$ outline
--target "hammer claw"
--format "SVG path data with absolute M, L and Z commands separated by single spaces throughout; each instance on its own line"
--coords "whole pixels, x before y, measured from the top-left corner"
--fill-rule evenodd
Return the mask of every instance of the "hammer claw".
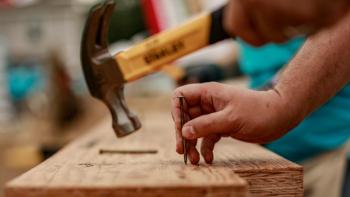
M 103 11 L 101 16 L 100 19 L 99 25 L 100 25 L 96 42 L 98 45 L 105 48 L 108 47 L 108 39 L 109 27 L 110 23 L 113 13 L 115 7 L 115 3 L 111 0 L 112 1 L 106 1 L 103 7 Z
M 98 4 L 91 8 L 90 13 L 88 17 L 87 21 L 85 25 L 82 44 L 82 49 L 84 49 L 90 54 L 88 55 L 93 55 L 98 49 L 96 45 L 90 45 L 91 40 L 92 41 L 96 42 L 97 40 L 98 35 L 98 31 L 101 31 L 96 27 L 100 26 L 99 24 L 101 20 L 101 16 L 103 12 L 103 5 L 105 4 Z

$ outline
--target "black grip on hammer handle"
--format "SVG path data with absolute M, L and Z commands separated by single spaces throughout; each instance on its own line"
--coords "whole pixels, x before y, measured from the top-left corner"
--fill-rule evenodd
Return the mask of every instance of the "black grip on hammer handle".
M 231 38 L 234 38 L 227 33 L 223 25 L 224 21 L 224 15 L 225 7 L 227 6 L 222 6 L 222 7 L 216 10 L 211 13 L 210 35 L 209 40 L 209 44 L 213 44 L 220 41 Z

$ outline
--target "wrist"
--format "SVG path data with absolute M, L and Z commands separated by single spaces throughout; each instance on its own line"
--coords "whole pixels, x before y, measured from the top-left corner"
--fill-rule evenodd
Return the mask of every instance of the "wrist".
M 293 128 L 301 122 L 306 116 L 308 114 L 306 109 L 304 103 L 292 96 L 292 95 L 288 94 L 282 89 L 277 86 L 272 89 L 268 90 L 267 93 L 274 104 L 274 111 L 273 115 L 272 120 L 274 120 L 276 129 L 277 129 L 282 132 L 287 132 Z

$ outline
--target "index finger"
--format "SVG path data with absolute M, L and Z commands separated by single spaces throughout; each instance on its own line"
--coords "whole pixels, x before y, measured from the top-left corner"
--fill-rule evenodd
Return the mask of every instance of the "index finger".
M 172 103 L 179 103 L 177 98 L 182 96 L 183 97 L 185 98 L 186 103 L 189 107 L 200 104 L 201 99 L 203 92 L 203 84 L 190 84 L 177 88 L 174 92 L 172 98 Z
M 184 112 L 189 115 L 188 110 L 189 106 L 192 106 L 197 104 L 200 103 L 201 97 L 201 89 L 199 84 L 191 84 L 181 87 L 177 88 L 174 92 L 171 101 L 171 113 L 173 120 L 175 124 L 175 128 L 178 135 L 182 136 L 181 131 L 181 119 L 180 121 L 181 113 L 180 106 L 179 97 L 184 97 Z
M 185 115 L 185 120 L 190 120 L 190 116 L 191 116 L 189 107 L 188 103 L 190 102 L 193 106 L 200 102 L 201 95 L 200 86 L 199 84 L 190 84 L 192 85 L 187 85 L 176 89 L 172 97 L 171 104 L 171 112 L 173 120 L 174 120 L 176 133 L 176 150 L 179 154 L 183 154 L 182 139 L 181 115 L 180 102 L 179 97 L 184 97 L 184 104 L 183 108 Z

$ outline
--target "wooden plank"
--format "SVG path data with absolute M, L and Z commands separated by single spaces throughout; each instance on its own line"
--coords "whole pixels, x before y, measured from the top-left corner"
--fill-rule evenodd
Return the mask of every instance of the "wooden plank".
M 181 195 L 194 196 L 204 194 L 230 196 L 245 196 L 246 190 L 246 183 L 241 179 L 231 170 L 219 166 L 217 167 L 184 165 L 182 159 L 178 156 L 170 152 L 172 148 L 165 141 L 161 143 L 156 143 L 156 140 L 147 139 L 146 132 L 140 132 L 140 135 L 135 135 L 126 140 L 116 140 L 112 132 L 109 128 L 108 124 L 103 124 L 97 130 L 80 140 L 70 145 L 53 157 L 13 182 L 9 184 L 7 191 L 7 196 L 98 196 L 102 195 L 129 196 L 150 195 L 177 196 Z M 133 150 L 154 149 L 160 151 L 155 155 L 136 155 L 98 154 L 101 148 L 110 150 L 121 149 Z
M 302 168 L 266 150 L 259 146 L 230 139 L 226 139 L 219 143 L 215 150 L 215 160 L 213 165 L 207 165 L 201 162 L 199 166 L 183 165 L 183 158 L 175 153 L 175 141 L 172 121 L 169 112 L 169 97 L 162 97 L 155 99 L 136 99 L 131 105 L 136 106 L 137 112 L 141 117 L 144 126 L 139 133 L 120 139 L 115 138 L 109 120 L 104 121 L 88 134 L 72 143 L 48 160 L 7 184 L 6 195 L 10 197 L 15 196 L 116 196 L 181 196 L 246 196 L 248 188 L 252 195 L 273 196 L 302 196 L 303 189 L 302 184 Z M 130 154 L 99 154 L 100 149 L 117 150 L 158 150 L 157 154 L 138 155 Z M 243 179 L 234 174 L 239 174 Z

